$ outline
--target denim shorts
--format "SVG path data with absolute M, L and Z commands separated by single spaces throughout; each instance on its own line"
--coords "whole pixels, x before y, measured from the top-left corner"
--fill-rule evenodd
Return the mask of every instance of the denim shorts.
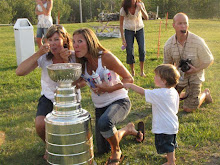
M 38 106 L 37 109 L 36 117 L 39 116 L 45 116 L 49 113 L 52 112 L 53 108 L 53 104 L 51 100 L 47 99 L 44 95 L 42 95 L 39 100 Z
M 35 37 L 40 38 L 42 38 L 44 36 L 45 38 L 48 28 L 37 28 L 37 36 Z
M 167 134 L 155 134 L 155 144 L 157 151 L 158 154 L 161 154 L 173 152 L 177 146 L 176 138 L 176 134 L 169 135 Z

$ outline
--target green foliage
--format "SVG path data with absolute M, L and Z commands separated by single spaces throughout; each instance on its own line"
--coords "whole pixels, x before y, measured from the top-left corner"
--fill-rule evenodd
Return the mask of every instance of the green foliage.
M 6 0 L 1 0 L 0 3 L 1 8 L 0 9 L 0 19 L 1 17 L 0 22 L 0 24 L 7 24 L 12 23 L 9 21 L 11 21 L 13 17 L 12 14 L 12 8 L 8 3 Z
M 52 12 L 52 16 L 54 24 L 56 23 L 56 19 L 59 15 L 60 17 L 60 23 L 63 23 L 68 22 L 68 18 L 70 17 L 70 14 L 72 10 L 70 5 L 67 3 L 63 1 L 59 0 L 55 1 L 54 0 Z
M 0 27 L 0 117 L 0 132 L 5 132 L 5 140 L 1 146 L 1 136 L 0 139 L 0 165 L 33 165 L 31 164 L 41 165 L 48 164 L 42 159 L 45 149 L 45 145 L 37 135 L 35 131 L 35 126 L 34 124 L 36 109 L 41 90 L 40 83 L 41 69 L 36 69 L 26 76 L 19 77 L 15 75 L 16 63 L 16 55 L 13 29 L 12 25 L 7 27 Z M 176 150 L 176 164 L 181 165 L 194 165 L 219 164 L 220 160 L 219 148 L 220 142 L 220 121 L 220 102 L 219 93 L 220 79 L 219 75 L 220 51 L 219 45 L 220 37 L 219 28 L 220 30 L 220 21 L 216 20 L 200 19 L 201 20 L 190 19 L 190 30 L 204 39 L 209 47 L 214 56 L 215 60 L 214 64 L 206 70 L 206 80 L 203 84 L 202 90 L 209 88 L 213 97 L 214 103 L 210 104 L 203 104 L 200 109 L 192 113 L 185 113 L 182 109 L 182 102 L 178 114 L 180 125 L 179 132 L 177 135 L 177 139 L 179 146 Z M 132 103 L 132 108 L 127 118 L 116 127 L 121 128 L 129 122 L 134 122 L 136 126 L 138 122 L 142 120 L 146 126 L 146 135 L 144 143 L 136 143 L 133 136 L 128 136 L 123 139 L 120 144 L 123 153 L 126 157 L 122 164 L 139 165 L 156 165 L 165 163 L 167 159 L 157 154 L 154 144 L 154 136 L 151 132 L 151 126 L 152 118 L 151 105 L 146 103 L 143 97 L 134 92 L 129 91 L 129 96 Z M 168 22 L 167 30 L 165 30 L 165 21 L 162 20 L 160 53 L 157 59 L 158 33 L 160 20 L 144 21 L 145 25 L 146 57 L 145 68 L 146 78 L 139 77 L 140 69 L 138 59 L 138 50 L 136 40 L 135 43 L 135 59 L 137 62 L 135 66 L 136 74 L 134 78 L 136 84 L 149 89 L 155 88 L 153 79 L 154 75 L 153 70 L 155 67 L 163 62 L 163 48 L 164 44 L 169 37 L 175 33 L 172 27 L 172 21 L 171 18 Z M 126 63 L 126 53 L 120 49 L 121 45 L 121 39 L 117 38 L 100 38 L 102 44 L 120 59 L 127 68 L 130 68 Z M 90 112 L 92 119 L 93 136 L 95 119 L 94 110 L 89 89 L 90 88 L 86 87 L 82 89 L 82 107 Z M 62 24 L 72 36 L 73 31 L 82 27 L 89 27 L 99 25 L 98 21 L 93 23 L 67 24 Z M 101 156 L 96 155 L 96 148 L 94 148 L 95 154 L 95 160 L 98 165 L 104 164 L 110 155 L 108 154 Z M 110 24 L 119 24 L 119 22 L 110 22 Z M 34 29 L 36 33 L 36 27 L 34 24 Z
M 167 12 L 169 13 L 169 18 L 172 19 L 174 15 L 178 12 L 185 12 L 191 18 L 220 18 L 220 0 L 180 0 L 182 1 L 176 0 L 142 0 L 145 4 L 147 11 L 157 12 L 157 6 L 159 6 L 159 17 L 164 19 Z M 0 23 L 15 23 L 18 18 L 28 18 L 32 24 L 37 24 L 37 17 L 35 14 L 35 8 L 36 4 L 35 0 L 1 0 L 0 3 L 1 7 L 0 10 L 0 14 L 1 18 Z M 120 11 L 121 5 L 122 0 L 81 0 L 82 6 L 82 12 L 83 22 L 96 21 L 99 13 L 103 12 L 110 13 L 115 13 Z M 60 18 L 60 23 L 74 23 L 72 22 L 79 23 L 80 21 L 79 0 L 54 0 L 53 2 L 52 17 L 55 24 L 59 12 Z
M 37 22 L 36 16 L 35 13 L 35 1 L 31 0 L 27 0 L 23 1 L 24 0 L 20 0 L 12 1 L 14 0 L 9 0 L 9 4 L 12 6 L 13 16 L 12 22 L 15 23 L 18 18 L 26 18 L 30 20 L 32 24 L 36 24 Z

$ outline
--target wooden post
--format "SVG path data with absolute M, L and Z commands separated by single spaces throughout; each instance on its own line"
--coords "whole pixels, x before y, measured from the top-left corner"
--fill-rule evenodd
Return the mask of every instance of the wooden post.
M 82 5 L 81 0 L 79 0 L 79 4 L 80 16 L 80 23 L 84 22 L 83 21 L 82 14 Z
M 160 21 L 159 30 L 158 41 L 158 45 L 157 58 L 159 58 L 159 53 L 160 47 L 160 43 L 161 29 L 161 25 L 162 21 Z
M 60 11 L 58 11 L 58 24 L 60 24 Z
M 157 7 L 156 19 L 160 19 L 158 18 L 159 16 L 159 6 L 157 6 Z
M 168 13 L 167 11 L 166 20 L 166 31 L 167 29 L 168 17 Z

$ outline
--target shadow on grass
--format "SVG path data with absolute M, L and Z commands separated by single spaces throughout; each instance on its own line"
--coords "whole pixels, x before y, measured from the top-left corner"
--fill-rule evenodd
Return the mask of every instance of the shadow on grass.
M 156 58 L 149 58 L 150 61 L 155 61 L 159 59 L 155 57 Z
M 180 117 L 185 116 L 189 114 L 191 113 L 186 112 L 183 110 L 181 109 L 183 108 L 179 108 L 179 111 L 177 115 Z
M 145 125 L 149 122 L 151 125 L 151 121 L 147 120 L 146 122 L 146 118 L 148 118 L 151 114 L 151 108 L 146 108 L 142 110 L 136 109 L 135 110 L 133 109 L 132 108 L 129 114 L 125 120 L 121 122 L 118 126 L 118 129 L 123 127 L 129 123 L 129 122 L 133 122 L 137 128 L 137 123 L 140 121 L 144 121 Z
M 115 39 L 117 38 L 111 37 L 98 37 L 98 38 L 100 41 L 105 40 L 110 40 Z
M 38 143 L 33 144 L 30 149 L 25 150 L 25 149 L 21 151 L 17 151 L 17 152 L 9 156 L 5 156 L 1 163 L 3 165 L 16 165 L 14 164 L 21 165 L 48 165 L 48 163 L 43 159 L 44 149 L 45 151 L 44 144 L 42 142 L 38 142 Z
M 34 98 L 33 97 L 29 95 L 25 95 L 24 97 L 24 95 L 19 97 L 15 98 L 17 97 L 11 97 L 9 100 L 8 97 L 6 101 L 6 99 L 3 100 L 2 98 L 1 107 L 2 109 L 1 110 L 2 112 L 11 111 L 12 107 L 11 109 L 12 106 L 16 106 L 18 109 L 20 105 L 21 107 L 28 103 L 30 106 L 30 103 L 33 103 L 39 100 L 39 98 L 38 97 Z M 35 106 L 36 111 L 37 109 L 37 103 L 35 103 L 36 104 Z
M 0 71 L 3 71 L 14 70 L 18 67 L 16 66 L 10 66 L 12 67 L 0 68 Z

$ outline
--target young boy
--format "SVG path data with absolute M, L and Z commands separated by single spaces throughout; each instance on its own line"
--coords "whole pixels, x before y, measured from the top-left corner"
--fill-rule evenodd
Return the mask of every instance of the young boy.
M 167 162 L 163 165 L 175 165 L 175 149 L 177 146 L 176 139 L 176 135 L 178 131 L 179 124 L 177 115 L 179 107 L 179 97 L 178 93 L 174 87 L 175 87 L 178 82 L 180 75 L 175 66 L 168 64 L 159 65 L 154 71 L 155 75 L 154 79 L 155 85 L 160 88 L 151 90 L 143 88 L 131 83 L 124 83 L 124 88 L 131 89 L 140 94 L 145 96 L 146 102 L 152 103 L 152 131 L 155 135 L 155 144 L 158 154 L 167 153 Z

